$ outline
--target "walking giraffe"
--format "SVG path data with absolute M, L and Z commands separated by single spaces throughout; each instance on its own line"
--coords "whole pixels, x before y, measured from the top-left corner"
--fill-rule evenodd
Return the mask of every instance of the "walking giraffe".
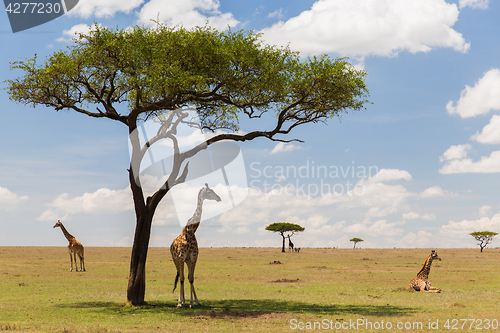
M 432 262 L 433 260 L 437 260 L 441 261 L 441 258 L 439 258 L 437 252 L 434 250 L 432 250 L 431 253 L 424 262 L 423 266 L 415 278 L 411 280 L 409 286 L 416 291 L 425 292 L 432 292 L 439 293 L 441 290 L 441 288 L 432 287 L 428 279 Z
M 196 210 L 183 229 L 180 235 L 175 239 L 171 245 L 170 250 L 177 272 L 173 292 L 176 288 L 177 284 L 180 278 L 180 293 L 177 308 L 181 308 L 185 302 L 184 291 L 184 263 L 186 263 L 188 270 L 188 279 L 190 283 L 191 296 L 190 297 L 190 308 L 194 308 L 193 299 L 193 295 L 195 301 L 198 306 L 201 306 L 196 294 L 193 283 L 194 283 L 194 273 L 199 251 L 195 233 L 200 223 L 202 212 L 203 200 L 214 200 L 220 203 L 221 199 L 206 183 L 205 186 L 199 191 Z
M 68 247 L 70 258 L 71 266 L 70 271 L 74 270 L 73 269 L 73 259 L 76 267 L 75 268 L 78 273 L 78 267 L 76 257 L 78 255 L 80 262 L 80 271 L 85 271 L 84 258 L 84 248 L 82 244 L 76 240 L 76 238 L 68 232 L 59 219 L 58 222 L 52 228 L 60 227 L 64 235 L 69 242 Z

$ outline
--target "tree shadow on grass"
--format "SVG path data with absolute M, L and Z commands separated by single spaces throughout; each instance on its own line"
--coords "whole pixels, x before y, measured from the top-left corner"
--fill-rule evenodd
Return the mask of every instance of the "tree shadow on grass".
M 362 305 L 358 304 L 346 305 L 328 305 L 314 304 L 292 301 L 270 300 L 209 300 L 204 302 L 201 307 L 196 307 L 193 309 L 189 309 L 189 300 L 181 310 L 176 308 L 177 302 L 148 302 L 147 304 L 139 306 L 131 306 L 118 302 L 81 302 L 55 305 L 58 307 L 75 308 L 92 308 L 104 314 L 115 315 L 120 314 L 122 315 L 142 313 L 161 313 L 168 312 L 182 316 L 205 316 L 213 318 L 236 317 L 257 317 L 271 313 L 294 313 L 324 315 L 337 315 L 348 314 L 362 316 L 389 317 L 398 316 L 406 316 L 419 312 L 416 308 L 398 306 L 394 305 Z

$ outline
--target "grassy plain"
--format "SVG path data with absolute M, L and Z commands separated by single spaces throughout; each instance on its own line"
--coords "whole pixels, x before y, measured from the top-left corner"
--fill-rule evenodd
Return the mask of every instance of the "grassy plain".
M 388 331 L 411 332 L 476 331 L 481 327 L 483 331 L 500 331 L 500 249 L 487 249 L 481 254 L 478 249 L 436 249 L 442 261 L 433 263 L 430 278 L 432 285 L 444 289 L 440 294 L 410 292 L 408 283 L 421 267 L 430 249 L 315 249 L 303 248 L 300 253 L 281 253 L 279 248 L 201 248 L 195 276 L 195 284 L 202 308 L 176 310 L 178 291 L 172 293 L 175 271 L 168 248 L 151 248 L 148 256 L 146 297 L 147 305 L 137 307 L 126 304 L 126 292 L 129 264 L 130 248 L 86 248 L 86 272 L 69 272 L 69 260 L 66 247 L 0 247 L 0 330 L 24 332 L 294 332 L 298 331 L 319 332 Z M 464 322 L 459 319 L 475 319 Z M 448 319 L 449 329 L 444 327 Z

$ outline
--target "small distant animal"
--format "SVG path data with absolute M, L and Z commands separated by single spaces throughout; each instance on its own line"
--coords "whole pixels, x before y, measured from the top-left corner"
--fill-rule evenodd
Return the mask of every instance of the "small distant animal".
M 437 293 L 441 292 L 441 288 L 432 287 L 428 279 L 428 278 L 433 260 L 437 260 L 441 261 L 436 251 L 432 249 L 431 253 L 424 262 L 423 266 L 415 278 L 411 280 L 409 286 L 416 291 L 423 292 L 432 292 Z
M 293 249 L 295 250 L 295 252 L 299 253 L 301 248 L 300 247 L 298 248 Z

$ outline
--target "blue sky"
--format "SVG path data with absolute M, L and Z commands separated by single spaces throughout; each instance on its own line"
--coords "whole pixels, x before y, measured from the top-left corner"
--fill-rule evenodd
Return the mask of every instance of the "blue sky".
M 332 57 L 349 57 L 353 66 L 368 70 L 366 81 L 372 102 L 365 111 L 345 114 L 324 124 L 310 124 L 297 129 L 289 138 L 302 139 L 304 143 L 283 144 L 262 139 L 240 144 L 237 170 L 230 182 L 232 192 L 238 199 L 234 207 L 224 206 L 223 213 L 217 216 L 217 202 L 206 203 L 204 222 L 196 234 L 201 246 L 280 246 L 280 237 L 263 229 L 270 223 L 284 221 L 301 224 L 307 230 L 294 238 L 295 245 L 301 247 L 351 247 L 350 239 L 357 236 L 365 240 L 360 247 L 475 247 L 475 240 L 467 233 L 480 230 L 500 231 L 500 198 L 498 187 L 500 180 L 500 27 L 498 2 L 485 0 L 405 0 L 243 1 L 185 0 L 181 2 L 158 0 L 82 0 L 67 15 L 23 32 L 12 33 L 6 12 L 0 20 L 2 47 L 0 73 L 1 81 L 23 74 L 9 69 L 9 63 L 36 54 L 42 59 L 69 44 L 75 32 L 84 31 L 95 22 L 104 26 L 125 28 L 137 24 L 151 25 L 151 19 L 158 19 L 168 25 L 182 25 L 187 28 L 208 23 L 216 28 L 251 29 L 262 32 L 262 39 L 269 44 L 288 45 L 304 57 L 326 53 Z M 62 232 L 51 228 L 59 218 L 85 246 L 131 246 L 135 223 L 127 172 L 129 161 L 127 129 L 121 124 L 105 119 L 94 119 L 72 112 L 20 105 L 9 100 L 6 90 L 0 90 L 3 129 L 0 134 L 0 246 L 30 245 L 39 246 L 66 245 Z M 157 212 L 152 231 L 151 246 L 169 246 L 187 220 L 181 212 L 180 198 L 194 203 L 197 191 L 207 180 L 218 192 L 228 191 L 223 182 L 202 177 L 167 198 Z M 263 121 L 262 126 L 273 126 Z

